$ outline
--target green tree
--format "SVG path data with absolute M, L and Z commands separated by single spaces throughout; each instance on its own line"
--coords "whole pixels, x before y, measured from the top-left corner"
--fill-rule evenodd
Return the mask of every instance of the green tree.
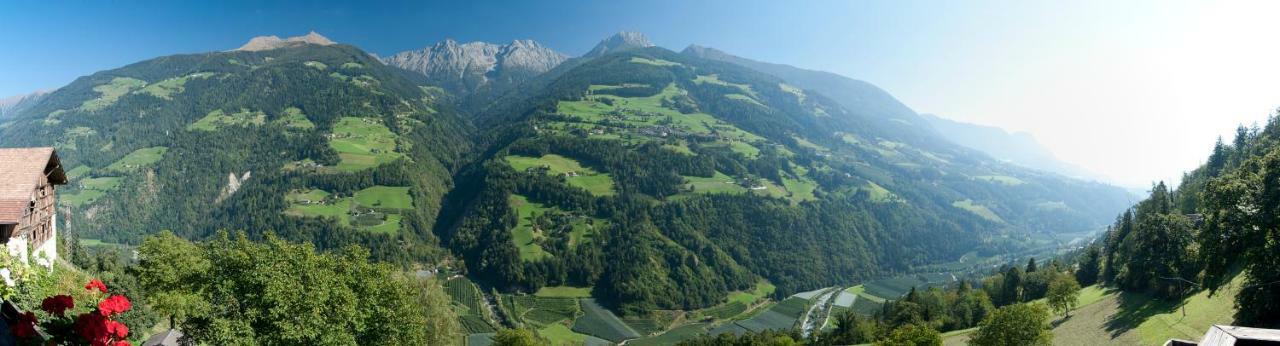
M 941 336 L 939 332 L 927 326 L 923 326 L 912 324 L 907 324 L 893 330 L 886 339 L 878 341 L 874 345 L 881 346 L 942 346 L 942 341 Z
M 1053 337 L 1048 321 L 1049 313 L 1044 305 L 1040 304 L 1020 303 L 999 308 L 980 323 L 980 328 L 969 341 L 969 345 L 988 346 L 1027 345 L 1050 345 Z
M 1081 287 L 1071 275 L 1061 274 L 1050 283 L 1047 296 L 1048 303 L 1052 307 L 1054 311 L 1069 316 L 1069 311 L 1075 308 L 1078 302 L 1079 292 Z
M 432 280 L 421 281 L 403 274 L 389 265 L 368 262 L 369 251 L 354 246 L 337 253 L 319 253 L 309 244 L 293 244 L 268 235 L 263 243 L 251 242 L 242 232 L 234 239 L 222 232 L 206 243 L 195 245 L 165 234 L 149 238 L 139 251 L 138 272 L 158 274 L 147 279 L 146 290 L 162 296 L 181 297 L 170 311 L 186 313 L 178 325 L 198 343 L 236 345 L 259 344 L 455 344 L 460 329 L 438 283 Z M 212 307 L 201 309 L 188 309 L 193 305 Z M 196 259 L 180 259 L 179 253 Z M 191 270 L 205 264 L 202 271 Z
M 499 346 L 549 346 L 550 342 L 538 336 L 531 330 L 522 328 L 515 328 L 513 329 L 504 329 L 497 332 L 493 339 L 494 345 Z
M 845 345 L 849 345 L 866 343 L 877 339 L 880 333 L 880 329 L 875 320 L 860 318 L 854 311 L 846 311 L 837 315 L 835 321 L 835 328 L 823 336 L 823 340 L 828 344 Z
M 1078 259 L 1078 266 L 1075 272 L 1075 277 L 1078 283 L 1083 286 L 1088 286 L 1097 283 L 1101 273 L 1101 250 L 1098 244 L 1093 244 L 1085 248 L 1083 252 Z
M 177 320 L 183 320 L 189 316 L 199 314 L 208 309 L 209 305 L 199 293 L 201 282 L 200 275 L 210 270 L 210 263 L 201 253 L 200 248 L 168 231 L 164 231 L 147 237 L 138 249 L 138 264 L 133 269 L 147 295 L 147 302 L 155 310 L 169 317 L 169 328 L 175 328 Z

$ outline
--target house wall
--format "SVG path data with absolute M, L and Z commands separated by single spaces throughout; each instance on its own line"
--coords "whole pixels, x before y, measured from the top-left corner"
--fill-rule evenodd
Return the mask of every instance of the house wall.
M 51 266 L 57 258 L 56 223 L 56 193 L 54 187 L 45 176 L 41 176 L 36 188 L 32 193 L 31 198 L 33 205 L 19 222 L 6 247 L 11 255 L 26 263 L 29 256 L 34 255 L 44 258 L 41 262 L 47 266 Z

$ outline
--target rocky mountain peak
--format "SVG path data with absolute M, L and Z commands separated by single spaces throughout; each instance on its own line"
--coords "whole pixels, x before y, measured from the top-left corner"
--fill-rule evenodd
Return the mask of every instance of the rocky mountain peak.
M 589 57 L 596 57 L 611 53 L 628 50 L 651 47 L 655 45 L 643 34 L 636 32 L 624 32 L 618 33 L 603 40 L 599 43 L 590 51 L 583 56 Z
M 474 42 L 460 43 L 452 39 L 448 39 L 418 50 L 405 51 L 381 60 L 388 65 L 420 73 L 449 86 L 471 89 L 487 85 L 496 79 L 505 83 L 516 82 L 548 71 L 568 59 L 568 56 L 546 47 L 532 40 L 515 40 L 508 44 L 497 44 L 482 42 Z
M 235 50 L 240 51 L 262 51 L 305 44 L 328 45 L 332 45 L 337 43 L 311 30 L 308 34 L 300 36 L 290 37 L 286 39 L 282 39 L 277 36 L 272 35 L 255 37 L 240 47 Z

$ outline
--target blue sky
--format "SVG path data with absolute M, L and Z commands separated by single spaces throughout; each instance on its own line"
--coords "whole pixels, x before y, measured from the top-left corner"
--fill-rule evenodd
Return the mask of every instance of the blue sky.
M 1236 124 L 1262 121 L 1280 102 L 1280 64 L 1273 63 L 1280 49 L 1271 47 L 1280 33 L 1270 15 L 1280 12 L 1277 2 L 1090 1 L 496 1 L 421 2 L 229 1 L 164 1 L 54 2 L 21 0 L 0 4 L 0 97 L 62 86 L 79 76 L 163 55 L 232 49 L 256 35 L 294 36 L 315 30 L 333 39 L 381 55 L 422 47 L 446 38 L 500 42 L 528 38 L 574 56 L 581 54 L 607 35 L 623 30 L 645 32 L 657 45 L 676 50 L 695 42 L 754 59 L 832 71 L 877 84 L 919 111 L 1031 133 L 1062 158 L 1131 186 L 1176 178 L 1202 161 L 1217 136 L 1231 133 Z

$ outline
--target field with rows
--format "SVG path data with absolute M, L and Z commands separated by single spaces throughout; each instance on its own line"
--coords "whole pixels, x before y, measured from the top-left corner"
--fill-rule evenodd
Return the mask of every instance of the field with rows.
M 624 323 L 614 314 L 598 304 L 594 299 L 584 299 L 580 301 L 584 315 L 575 322 L 572 329 L 573 331 L 602 338 L 611 341 L 618 342 L 629 339 L 637 338 L 641 335 L 635 331 Z

